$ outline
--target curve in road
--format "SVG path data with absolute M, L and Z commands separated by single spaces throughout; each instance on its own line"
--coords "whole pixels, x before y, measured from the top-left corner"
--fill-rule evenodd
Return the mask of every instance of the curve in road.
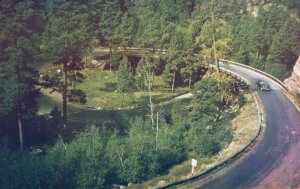
M 230 70 L 242 76 L 247 79 L 253 88 L 257 79 L 265 80 L 269 82 L 273 90 L 270 92 L 265 92 L 257 91 L 265 108 L 266 120 L 266 125 L 265 132 L 262 138 L 243 159 L 239 159 L 225 168 L 208 175 L 204 178 L 180 185 L 178 188 L 204 188 L 215 189 L 252 188 L 270 188 L 291 189 L 300 187 L 300 161 L 298 161 L 300 156 L 300 114 L 283 92 L 282 87 L 278 83 L 262 74 L 246 68 L 235 65 L 224 66 Z M 93 111 L 87 111 L 89 114 Z
M 198 180 L 193 181 L 177 187 L 180 188 L 207 188 L 211 189 L 258 188 L 276 188 L 285 189 L 299 188 L 300 180 L 300 163 L 299 159 L 300 155 L 300 113 L 286 96 L 283 92 L 282 88 L 278 83 L 263 75 L 252 70 L 235 65 L 224 66 L 230 70 L 246 78 L 250 83 L 251 87 L 255 87 L 255 81 L 259 79 L 265 80 L 269 82 L 273 90 L 270 92 L 257 91 L 262 101 L 266 116 L 266 127 L 263 137 L 244 158 L 233 163 L 223 169 Z

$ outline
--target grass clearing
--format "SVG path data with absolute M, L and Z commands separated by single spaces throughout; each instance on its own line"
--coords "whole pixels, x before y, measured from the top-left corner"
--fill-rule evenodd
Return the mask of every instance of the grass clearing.
M 87 77 L 84 82 L 76 85 L 76 89 L 80 89 L 86 92 L 87 98 L 87 102 L 86 106 L 93 107 L 98 107 L 102 109 L 116 109 L 131 108 L 135 108 L 147 105 L 149 101 L 148 95 L 148 91 L 138 91 L 137 88 L 131 94 L 127 93 L 124 96 L 123 108 L 122 105 L 122 94 L 118 93 L 117 90 L 116 75 L 113 71 L 95 70 L 89 70 L 87 69 L 82 71 Z M 181 94 L 189 92 L 189 89 L 186 87 L 179 87 L 175 89 L 175 91 L 171 94 L 170 90 L 163 87 L 163 82 L 160 76 L 156 76 L 154 82 L 152 95 L 153 103 L 157 103 L 172 98 Z

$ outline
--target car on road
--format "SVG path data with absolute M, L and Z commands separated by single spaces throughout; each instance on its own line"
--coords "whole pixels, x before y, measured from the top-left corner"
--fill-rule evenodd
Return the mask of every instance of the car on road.
M 270 86 L 266 81 L 258 80 L 256 83 L 257 87 L 259 87 L 261 91 L 271 91 L 271 87 Z

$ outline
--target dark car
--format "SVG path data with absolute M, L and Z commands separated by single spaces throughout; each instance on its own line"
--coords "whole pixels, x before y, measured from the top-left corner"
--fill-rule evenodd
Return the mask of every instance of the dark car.
M 259 87 L 261 91 L 271 91 L 271 88 L 269 84 L 265 81 L 258 80 L 256 83 L 257 87 Z

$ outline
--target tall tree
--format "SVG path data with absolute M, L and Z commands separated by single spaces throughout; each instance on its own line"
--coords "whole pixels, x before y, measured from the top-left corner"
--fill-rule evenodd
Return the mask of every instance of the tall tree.
M 188 85 L 191 90 L 192 84 L 193 76 L 200 68 L 202 66 L 201 61 L 201 56 L 195 56 L 195 52 L 194 54 L 195 48 L 192 32 L 190 28 L 187 28 L 184 35 L 184 55 L 183 53 L 185 65 L 181 70 L 181 75 L 185 81 L 188 81 Z
M 199 57 L 193 56 L 195 55 L 187 54 L 186 55 L 184 59 L 185 65 L 186 66 L 181 69 L 181 75 L 188 84 L 189 88 L 190 89 L 191 89 L 193 80 L 193 75 L 199 70 L 201 66 L 201 61 L 200 63 Z
M 44 43 L 46 48 L 47 54 L 51 56 L 54 64 L 61 65 L 64 75 L 62 91 L 63 105 L 63 123 L 64 127 L 67 127 L 67 106 L 68 84 L 68 79 L 69 71 L 79 69 L 81 64 L 82 57 L 85 52 L 90 47 L 92 38 L 91 36 L 90 17 L 88 6 L 84 2 L 78 1 L 72 1 L 62 0 L 64 1 L 56 0 L 50 0 L 46 2 L 47 20 L 48 18 L 47 26 L 45 34 L 45 39 Z
M 149 99 L 150 115 L 152 125 L 153 129 L 155 124 L 154 118 L 155 114 L 154 109 L 154 105 L 152 99 L 152 89 L 155 77 L 155 73 L 159 64 L 159 61 L 155 58 L 154 58 L 152 53 L 146 53 L 139 62 L 138 65 L 140 74 L 144 76 L 145 78 L 142 80 L 146 83 L 143 84 L 147 87 Z
M 285 79 L 289 74 L 287 71 L 292 69 L 297 59 L 299 54 L 300 44 L 300 32 L 299 21 L 294 18 L 289 18 L 286 22 L 281 28 L 278 33 L 276 33 L 272 41 L 272 44 L 269 50 L 269 53 L 267 57 L 266 71 L 281 79 Z
M 171 92 L 174 92 L 175 84 L 176 80 L 176 76 L 180 73 L 180 69 L 183 65 L 184 61 L 183 57 L 174 53 L 169 52 L 168 62 L 166 66 L 165 67 L 163 74 L 163 78 L 167 86 L 171 87 Z
M 124 52 L 122 53 L 124 54 L 127 48 L 127 47 L 131 47 L 133 44 L 135 35 L 137 31 L 138 23 L 138 22 L 137 18 L 133 14 L 126 12 L 123 15 L 116 31 L 119 44 L 123 49 Z
M 167 85 L 171 86 L 171 91 L 173 92 L 174 90 L 176 78 L 176 73 L 179 74 L 184 62 L 183 57 L 184 52 L 185 48 L 185 28 L 181 27 L 177 27 L 173 33 L 171 35 L 170 41 L 168 45 L 167 62 L 167 64 L 165 68 L 163 76 Z
M 8 122 L 7 124 L 12 125 L 16 122 L 19 128 L 20 149 L 23 150 L 23 124 L 24 120 L 31 118 L 36 115 L 38 105 L 36 99 L 39 93 L 33 84 L 36 84 L 37 72 L 33 70 L 34 56 L 36 52 L 37 40 L 34 32 L 39 32 L 36 30 L 34 19 L 38 18 L 38 10 L 35 10 L 35 3 L 32 1 L 22 1 L 18 2 L 10 1 L 0 2 L 0 17 L 2 26 L 0 30 L 0 49 L 1 53 L 0 66 L 0 119 L 5 117 Z
M 217 76 L 220 81 L 219 58 L 227 58 L 231 51 L 231 27 L 229 23 L 224 19 L 220 17 L 216 18 L 216 12 L 217 6 L 219 2 L 214 1 L 216 0 L 210 0 L 210 5 L 206 8 L 209 8 L 211 16 L 203 20 L 204 23 L 199 31 L 196 37 L 196 43 L 198 47 L 203 58 L 204 65 L 208 65 L 209 63 L 214 62 L 217 70 Z M 198 26 L 194 22 L 194 26 Z
M 290 15 L 289 11 L 282 10 L 282 8 L 274 4 L 275 5 L 271 5 L 268 9 L 261 7 L 258 12 L 257 21 L 260 26 L 261 29 L 262 27 L 263 34 L 262 32 L 263 39 L 260 43 L 260 49 L 259 54 L 262 56 L 263 60 L 266 60 L 269 50 L 272 44 L 272 42 L 274 35 L 278 32 Z
M 120 65 L 117 72 L 117 86 L 118 92 L 122 94 L 122 108 L 123 106 L 124 100 L 124 96 L 126 92 L 131 93 L 134 86 L 135 81 L 134 80 L 134 76 L 131 67 L 127 58 L 128 57 L 124 57 L 124 58 L 120 63 Z
M 255 17 L 249 14 L 244 16 L 239 20 L 239 25 L 238 23 L 237 27 L 233 27 L 232 38 L 233 53 L 236 61 L 246 64 L 251 64 L 252 60 L 256 57 L 256 58 L 260 56 L 260 45 L 263 40 L 262 36 L 263 32 Z
M 119 38 L 118 28 L 122 21 L 122 17 L 123 13 L 121 9 L 121 1 L 117 0 L 113 0 L 109 1 L 104 1 L 100 3 L 101 5 L 102 3 L 103 7 L 101 7 L 100 12 L 98 9 L 98 15 L 100 15 L 100 19 L 98 21 L 98 25 L 96 29 L 99 37 L 100 44 L 108 44 L 110 51 L 110 55 L 112 58 L 112 51 L 114 50 L 114 46 L 118 46 L 120 43 L 118 36 Z

